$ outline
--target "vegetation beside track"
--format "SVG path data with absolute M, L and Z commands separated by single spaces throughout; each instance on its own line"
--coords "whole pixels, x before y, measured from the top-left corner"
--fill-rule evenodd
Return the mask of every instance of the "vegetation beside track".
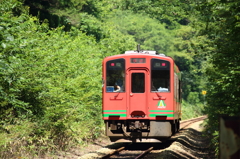
M 189 103 L 184 100 L 183 99 L 182 106 L 182 120 L 190 119 L 193 118 L 203 115 L 204 108 L 204 104 L 202 103 L 194 103 L 196 104 Z

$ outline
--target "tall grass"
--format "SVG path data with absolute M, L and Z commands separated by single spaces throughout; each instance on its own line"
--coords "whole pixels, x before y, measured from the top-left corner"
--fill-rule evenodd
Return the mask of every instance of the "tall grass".
M 196 117 L 203 115 L 204 104 L 202 103 L 197 103 L 193 104 L 186 102 L 188 101 L 183 100 L 182 105 L 182 120 L 190 119 Z

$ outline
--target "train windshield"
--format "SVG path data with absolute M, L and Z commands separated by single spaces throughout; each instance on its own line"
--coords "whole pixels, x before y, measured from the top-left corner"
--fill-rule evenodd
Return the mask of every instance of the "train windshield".
M 164 92 L 170 92 L 170 62 L 168 61 L 157 59 L 151 59 L 151 91 Z
M 106 84 L 106 92 L 125 92 L 125 59 L 115 59 L 117 60 L 112 60 L 107 62 L 106 65 Z

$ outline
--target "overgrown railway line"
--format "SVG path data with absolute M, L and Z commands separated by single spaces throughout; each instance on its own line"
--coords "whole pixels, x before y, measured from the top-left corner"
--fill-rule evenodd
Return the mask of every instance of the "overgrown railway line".
M 103 155 L 103 153 L 99 153 L 98 158 L 105 159 L 112 159 L 116 158 L 127 159 L 125 158 L 131 159 L 129 158 L 136 159 L 140 159 L 145 157 L 149 153 L 152 151 L 157 150 L 163 150 L 170 146 L 177 138 L 180 133 L 177 133 L 170 138 L 170 139 L 165 142 L 161 143 L 125 143 L 123 144 L 121 143 L 116 147 L 114 149 L 110 148 L 112 146 L 109 146 L 109 149 L 112 149 L 112 151 Z M 202 116 L 200 117 L 188 120 L 182 121 L 180 124 L 180 132 L 182 131 L 190 125 L 196 122 L 201 121 L 207 118 L 207 116 Z M 84 159 L 85 159 L 83 155 L 81 158 Z M 87 157 L 90 158 L 92 157 Z

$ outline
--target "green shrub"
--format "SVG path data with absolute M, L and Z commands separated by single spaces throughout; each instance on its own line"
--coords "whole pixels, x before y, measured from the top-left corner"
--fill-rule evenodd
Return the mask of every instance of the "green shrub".
M 19 16 L 12 14 L 13 10 L 22 5 L 16 1 L 3 1 L 0 19 L 0 39 L 1 43 L 0 52 L 0 77 L 0 112 L 1 110 L 0 119 L 0 158 L 10 158 L 39 156 L 49 152 L 53 152 L 60 149 L 65 150 L 72 147 L 97 138 L 102 131 L 103 123 L 101 117 L 101 94 L 102 86 L 101 69 L 102 59 L 107 56 L 115 54 L 119 54 L 121 50 L 128 50 L 135 41 L 129 36 L 123 35 L 109 26 L 105 26 L 100 32 L 94 32 L 97 34 L 103 33 L 105 36 L 98 40 L 99 44 L 94 37 L 88 36 L 77 29 L 73 27 L 69 32 L 64 32 L 62 28 L 50 29 L 45 22 L 40 23 L 36 17 L 32 17 L 28 15 L 27 11 L 18 12 Z M 95 29 L 90 27 L 89 29 Z
M 200 103 L 192 104 L 183 100 L 182 105 L 182 120 L 190 119 L 193 118 L 203 115 L 203 111 L 204 107 L 203 103 Z

